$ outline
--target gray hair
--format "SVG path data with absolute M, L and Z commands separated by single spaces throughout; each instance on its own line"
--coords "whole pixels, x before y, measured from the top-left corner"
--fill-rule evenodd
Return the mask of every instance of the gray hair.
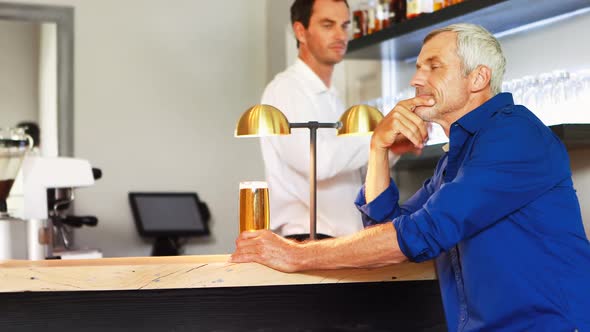
M 471 72 L 479 65 L 485 65 L 491 69 L 491 91 L 493 95 L 500 93 L 506 64 L 506 60 L 504 56 L 499 42 L 491 33 L 481 26 L 472 24 L 453 24 L 430 32 L 424 39 L 424 43 L 442 32 L 453 32 L 457 33 L 457 53 L 462 62 L 464 75 L 468 75 Z

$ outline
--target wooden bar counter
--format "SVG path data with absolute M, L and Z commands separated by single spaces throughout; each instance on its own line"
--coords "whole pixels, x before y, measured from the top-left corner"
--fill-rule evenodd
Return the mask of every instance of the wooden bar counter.
M 282 273 L 255 263 L 236 264 L 228 263 L 229 255 L 197 256 L 113 258 L 82 260 L 0 261 L 0 331 L 70 331 L 350 331 L 446 331 L 439 289 L 432 262 L 416 264 L 408 263 L 373 269 L 347 269 L 298 273 Z

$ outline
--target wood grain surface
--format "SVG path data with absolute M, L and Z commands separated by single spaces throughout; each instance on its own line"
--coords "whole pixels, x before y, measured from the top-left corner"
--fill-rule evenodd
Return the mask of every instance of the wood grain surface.
M 110 258 L 80 260 L 6 261 L 0 262 L 0 292 L 47 291 L 78 291 L 160 289 L 230 287 L 319 284 L 374 282 L 389 282 L 419 280 L 432 280 L 436 279 L 432 261 L 420 264 L 407 263 L 372 269 L 344 269 L 324 271 L 311 271 L 300 273 L 282 273 L 256 263 L 228 263 L 229 255 Z

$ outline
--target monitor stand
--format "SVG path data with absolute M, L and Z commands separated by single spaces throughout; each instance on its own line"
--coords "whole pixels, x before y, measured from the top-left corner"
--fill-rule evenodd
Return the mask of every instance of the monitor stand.
M 177 236 L 164 236 L 156 238 L 153 246 L 151 256 L 176 256 L 180 255 L 182 251 L 182 247 Z

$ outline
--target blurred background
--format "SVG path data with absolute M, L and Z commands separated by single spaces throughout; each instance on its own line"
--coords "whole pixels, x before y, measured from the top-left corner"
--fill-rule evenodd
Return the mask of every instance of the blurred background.
M 92 165 L 102 169 L 103 176 L 95 185 L 77 190 L 74 208 L 77 214 L 93 214 L 100 220 L 96 227 L 83 227 L 77 233 L 77 242 L 84 246 L 100 249 L 105 257 L 150 255 L 151 243 L 138 236 L 127 196 L 130 191 L 174 191 L 197 192 L 211 212 L 210 237 L 189 239 L 186 254 L 220 254 L 232 252 L 238 231 L 238 185 L 240 181 L 265 179 L 258 139 L 235 139 L 232 133 L 241 113 L 258 102 L 266 84 L 296 58 L 295 41 L 290 31 L 289 10 L 292 0 L 231 0 L 217 1 L 195 0 L 25 0 L 12 0 L 1 4 L 33 4 L 47 6 L 65 6 L 73 8 L 72 110 L 70 147 L 72 156 L 89 160 Z M 516 26 L 508 21 L 498 34 L 508 61 L 504 88 L 515 93 L 516 101 L 530 106 L 549 125 L 572 123 L 590 123 L 589 93 L 590 45 L 586 42 L 590 24 L 587 1 L 571 1 L 574 8 L 536 24 Z M 39 83 L 48 77 L 43 71 L 57 66 L 46 61 L 57 58 L 55 39 L 60 30 L 45 24 L 0 18 L 0 126 L 13 126 L 22 121 L 40 121 L 45 116 L 40 106 L 47 97 L 42 91 L 55 91 L 55 86 Z M 404 24 L 394 20 L 390 26 L 366 36 L 360 36 L 349 44 L 350 53 L 336 71 L 335 83 L 348 106 L 362 102 L 371 103 L 386 112 L 398 99 L 410 93 L 408 83 L 415 67 L 414 41 L 401 38 L 396 44 L 383 42 L 387 33 Z M 575 186 L 578 191 L 588 234 L 590 227 L 590 145 L 577 144 L 569 148 Z M 409 163 L 393 173 L 406 198 L 432 173 L 432 167 L 417 163 Z M 64 139 L 53 109 L 52 117 L 43 121 L 41 146 L 55 152 Z M 485 5 L 505 2 L 469 0 L 431 14 L 422 13 L 415 19 L 424 21 L 436 15 L 454 17 L 458 21 L 474 19 L 469 13 L 462 16 L 461 10 L 470 10 L 477 1 Z M 361 10 L 384 19 L 376 10 L 383 11 L 389 1 L 354 1 L 349 1 L 352 13 Z M 517 0 L 496 15 L 503 17 L 530 5 L 531 1 Z M 419 28 L 411 37 L 420 42 L 425 34 Z

